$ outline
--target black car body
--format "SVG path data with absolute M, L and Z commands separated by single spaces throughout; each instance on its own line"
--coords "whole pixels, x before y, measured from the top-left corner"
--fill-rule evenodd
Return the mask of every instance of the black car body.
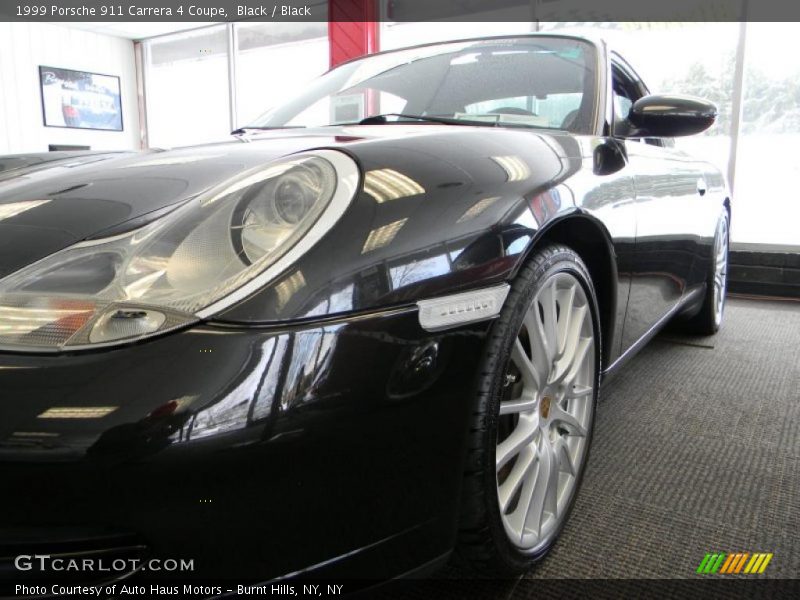
M 0 555 L 153 556 L 194 559 L 196 575 L 263 581 L 291 574 L 392 577 L 447 557 L 456 540 L 469 405 L 491 318 L 468 319 L 443 329 L 421 326 L 418 302 L 512 283 L 527 257 L 542 244 L 555 241 L 573 248 L 587 265 L 596 289 L 602 335 L 601 372 L 612 373 L 674 315 L 696 313 L 705 294 L 719 211 L 729 210 L 730 196 L 719 170 L 673 149 L 663 137 L 643 139 L 616 134 L 612 95 L 618 88 L 637 98 L 648 93 L 631 69 L 601 42 L 583 42 L 596 58 L 594 110 L 585 135 L 556 130 L 406 121 L 263 131 L 200 147 L 140 153 L 58 153 L 0 158 L 0 209 L 22 202 L 45 201 L 0 220 L 0 280 L 71 245 L 120 236 L 159 220 L 220 183 L 294 153 L 321 150 L 340 154 L 358 166 L 357 186 L 344 212 L 310 248 L 275 275 L 221 309 L 146 339 L 51 349 L 10 344 L 0 349 L 0 475 L 4 491 L 0 513 Z M 471 42 L 477 44 L 524 44 L 547 35 Z M 686 108 L 699 112 L 687 99 L 671 98 L 673 113 Z M 26 576 L 8 562 L 3 568 L 14 577 Z

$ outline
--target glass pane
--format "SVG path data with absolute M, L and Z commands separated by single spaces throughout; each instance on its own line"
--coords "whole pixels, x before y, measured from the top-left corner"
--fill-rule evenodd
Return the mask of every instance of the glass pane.
M 800 251 L 800 203 L 797 198 L 796 185 L 800 172 L 800 23 L 748 23 L 747 32 L 743 111 L 737 158 L 731 234 L 733 242 L 760 243 L 797 246 L 796 251 Z
M 482 101 L 465 106 L 465 112 L 469 115 L 475 114 L 496 113 L 527 115 L 536 115 L 536 124 L 544 127 L 569 129 L 568 125 L 580 107 L 581 101 L 583 97 L 583 93 L 551 93 L 542 99 L 532 96 L 520 96 Z
M 279 104 L 296 93 L 312 79 L 325 72 L 329 65 L 329 48 L 326 21 L 305 23 L 261 23 L 236 25 L 237 41 L 237 114 L 238 126 L 248 125 L 268 109 Z
M 616 23 L 542 23 L 541 30 L 577 33 L 583 32 L 601 36 L 633 67 L 652 93 L 676 93 L 693 95 L 708 99 L 717 105 L 720 115 L 715 125 L 702 134 L 675 139 L 675 147 L 714 164 L 727 176 L 730 141 L 731 112 L 733 89 L 733 72 L 739 27 L 738 23 L 629 22 Z
M 225 26 L 217 26 L 146 41 L 148 59 L 145 74 L 147 109 L 148 140 L 151 147 L 172 147 L 213 141 L 227 136 L 230 132 L 227 53 L 227 39 Z
M 569 125 L 570 130 L 588 132 L 595 99 L 595 57 L 593 47 L 582 41 L 553 36 L 521 37 L 439 44 L 375 55 L 338 67 L 304 88 L 301 94 L 257 119 L 252 125 L 264 127 L 305 126 L 357 123 L 368 117 L 380 115 L 387 120 L 416 120 L 422 116 L 462 122 L 514 127 L 561 128 Z

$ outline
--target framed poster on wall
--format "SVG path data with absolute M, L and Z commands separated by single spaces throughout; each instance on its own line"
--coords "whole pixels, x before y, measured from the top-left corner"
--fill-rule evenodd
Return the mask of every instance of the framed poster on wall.
M 123 125 L 120 92 L 120 77 L 45 66 L 39 67 L 44 126 L 117 131 L 123 131 Z

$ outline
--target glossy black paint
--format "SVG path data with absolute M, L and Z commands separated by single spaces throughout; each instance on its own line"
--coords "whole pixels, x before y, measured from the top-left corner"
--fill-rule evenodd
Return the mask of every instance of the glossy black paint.
M 35 545 L 82 553 L 118 544 L 162 556 L 195 558 L 202 575 L 263 580 L 325 564 L 344 576 L 393 576 L 448 552 L 454 543 L 467 416 L 488 322 L 434 334 L 420 329 L 415 301 L 512 280 L 529 253 L 548 240 L 571 244 L 587 262 L 600 298 L 604 368 L 615 368 L 669 315 L 693 309 L 704 288 L 717 218 L 729 199 L 724 179 L 716 169 L 671 149 L 608 136 L 613 124 L 607 93 L 598 97 L 600 120 L 595 137 L 529 130 L 420 124 L 353 126 L 267 132 L 219 144 L 141 154 L 66 155 L 46 164 L 39 157 L 0 159 L 0 204 L 44 198 L 50 202 L 0 222 L 0 277 L 79 240 L 101 237 L 142 225 L 234 174 L 290 153 L 328 147 L 350 154 L 360 166 L 363 185 L 345 215 L 323 240 L 279 278 L 240 303 L 196 327 L 111 350 L 44 356 L 0 352 L 0 481 L 15 492 L 0 499 L 0 556 L 12 556 Z M 417 194 L 385 198 L 369 183 L 389 168 L 416 184 Z M 112 407 L 110 414 L 97 419 L 46 419 L 40 415 L 57 406 Z M 397 234 L 384 245 L 369 245 L 370 234 L 393 223 Z M 606 47 L 598 44 L 598 56 L 608 59 Z
M 109 535 L 139 540 L 156 556 L 195 558 L 199 576 L 274 578 L 386 540 L 365 576 L 389 576 L 394 568 L 409 568 L 447 550 L 453 531 L 458 470 L 466 420 L 459 404 L 468 396 L 487 324 L 433 336 L 421 330 L 414 311 L 387 311 L 366 317 L 301 328 L 251 329 L 204 326 L 110 352 L 55 356 L 2 356 L 3 418 L 0 424 L 0 473 L 5 489 L 17 490 L 0 498 L 5 557 L 25 552 L 27 540 L 17 544 L 8 529 L 36 530 L 39 544 L 67 552 L 80 543 L 83 550 L 104 548 Z M 101 419 L 46 419 L 37 417 L 52 406 L 95 406 L 101 401 L 116 408 Z M 418 550 L 389 552 L 402 542 Z M 391 562 L 379 567 L 384 552 Z
M 634 128 L 635 134 L 641 137 L 673 137 L 697 134 L 707 129 L 714 123 L 718 112 L 716 107 L 713 103 L 694 97 L 678 95 L 648 95 L 637 100 L 631 108 L 628 119 Z

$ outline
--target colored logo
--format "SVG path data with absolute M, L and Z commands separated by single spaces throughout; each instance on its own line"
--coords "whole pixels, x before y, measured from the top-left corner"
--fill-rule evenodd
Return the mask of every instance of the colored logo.
M 707 553 L 696 570 L 697 574 L 759 574 L 763 573 L 773 556 L 773 553 L 749 553 L 745 552 L 733 553 Z

